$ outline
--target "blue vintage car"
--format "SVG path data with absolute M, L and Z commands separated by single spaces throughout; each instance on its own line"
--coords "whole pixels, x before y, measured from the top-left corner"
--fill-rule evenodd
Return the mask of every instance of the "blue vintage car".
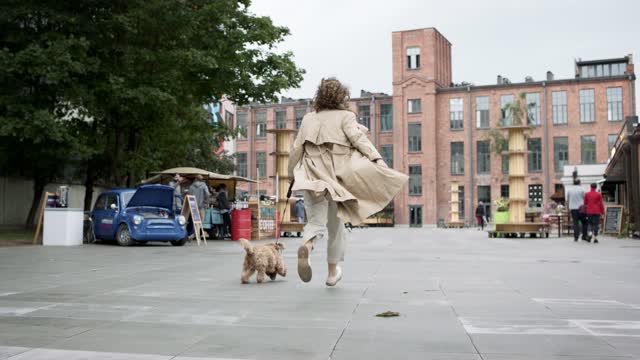
M 174 202 L 174 188 L 163 185 L 144 185 L 137 189 L 121 189 L 109 191 L 100 195 L 96 201 L 91 216 L 95 235 L 97 239 L 111 240 L 115 239 L 122 246 L 127 246 L 137 242 L 144 243 L 151 241 L 171 242 L 172 245 L 179 246 L 184 245 L 187 239 L 186 226 L 186 219 L 177 211 L 179 205 Z

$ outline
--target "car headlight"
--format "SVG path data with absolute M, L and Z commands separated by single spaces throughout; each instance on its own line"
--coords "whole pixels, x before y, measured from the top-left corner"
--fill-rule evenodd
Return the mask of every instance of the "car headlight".
M 186 223 L 186 218 L 184 216 L 180 215 L 178 217 L 178 223 L 182 226 L 184 226 Z
M 140 225 L 145 217 L 138 215 L 134 215 L 133 218 L 133 223 L 136 225 Z

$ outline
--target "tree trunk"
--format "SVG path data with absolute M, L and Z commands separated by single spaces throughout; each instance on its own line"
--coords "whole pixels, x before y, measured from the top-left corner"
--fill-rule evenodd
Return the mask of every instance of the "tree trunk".
M 129 129 L 129 134 L 127 149 L 127 153 L 132 154 L 136 152 L 137 146 L 137 139 L 136 135 L 137 133 L 135 129 Z M 127 181 L 126 186 L 130 188 L 134 187 L 135 184 L 134 181 L 135 174 L 131 167 L 127 173 Z
M 29 229 L 30 228 L 34 228 L 38 220 L 37 217 L 40 215 L 39 212 L 46 182 L 42 178 L 34 177 L 33 198 L 31 206 L 26 220 L 25 227 Z
M 85 181 L 84 211 L 90 211 L 91 209 L 95 179 L 95 161 L 91 155 L 87 161 L 87 165 Z M 97 134 L 97 126 L 98 124 L 96 119 L 94 119 L 91 129 L 91 138 L 96 138 Z
M 94 163 L 93 159 L 89 159 L 87 162 L 87 169 L 85 181 L 85 187 L 84 210 L 89 212 L 91 209 L 93 195 L 94 189 L 95 178 L 94 169 L 93 163 Z

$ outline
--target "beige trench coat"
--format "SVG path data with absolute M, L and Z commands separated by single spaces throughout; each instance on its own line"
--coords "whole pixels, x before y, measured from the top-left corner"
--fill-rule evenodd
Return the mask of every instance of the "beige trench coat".
M 292 190 L 304 190 L 322 193 L 326 191 L 337 204 L 339 216 L 343 221 L 358 224 L 388 205 L 408 179 L 406 175 L 374 162 L 382 157 L 361 129 L 353 112 L 340 110 L 325 111 L 308 113 L 304 118 L 290 153 L 289 164 L 289 177 L 296 180 Z

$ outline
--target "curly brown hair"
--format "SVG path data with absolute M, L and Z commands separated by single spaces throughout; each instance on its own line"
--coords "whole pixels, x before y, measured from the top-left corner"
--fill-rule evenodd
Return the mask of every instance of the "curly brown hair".
M 317 113 L 324 110 L 347 110 L 348 108 L 347 102 L 350 95 L 348 88 L 341 84 L 340 81 L 335 78 L 329 78 L 327 79 L 322 79 L 315 96 L 314 103 L 314 107 Z

